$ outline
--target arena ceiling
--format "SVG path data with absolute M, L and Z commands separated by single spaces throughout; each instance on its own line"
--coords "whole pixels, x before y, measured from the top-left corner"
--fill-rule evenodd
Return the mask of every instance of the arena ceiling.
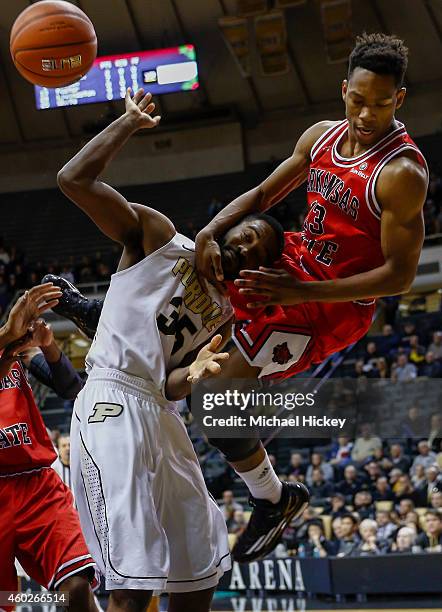
M 95 26 L 99 43 L 99 55 L 191 43 L 195 44 L 199 58 L 201 88 L 195 92 L 162 96 L 160 103 L 163 117 L 180 115 L 190 121 L 194 117 L 223 108 L 235 109 L 244 120 L 256 121 L 260 117 L 282 109 L 300 113 L 308 107 L 320 108 L 339 98 L 339 86 L 345 72 L 345 64 L 327 64 L 317 0 L 306 0 L 305 4 L 286 10 L 291 70 L 284 76 L 262 77 L 255 63 L 251 77 L 242 78 L 235 61 L 227 49 L 217 23 L 218 17 L 235 13 L 235 0 L 72 0 L 88 14 Z M 29 0 L 0 0 L 1 55 L 0 78 L 0 148 L 19 147 L 50 141 L 64 141 L 82 136 L 87 127 L 118 111 L 120 103 L 102 104 L 43 111 L 35 110 L 32 86 L 22 79 L 14 67 L 9 54 L 9 31 L 19 12 L 31 4 Z M 352 0 L 352 24 L 355 35 L 365 30 L 394 33 L 404 37 L 411 52 L 407 84 L 410 89 L 441 87 L 442 79 L 442 2 L 438 0 Z

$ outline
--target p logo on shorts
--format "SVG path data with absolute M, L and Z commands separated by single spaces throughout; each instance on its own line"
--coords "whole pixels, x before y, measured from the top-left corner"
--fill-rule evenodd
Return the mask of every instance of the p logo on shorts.
M 118 404 L 106 403 L 100 403 L 95 404 L 92 414 L 88 417 L 88 423 L 97 423 L 104 422 L 106 418 L 115 417 L 120 416 L 123 411 L 123 406 Z

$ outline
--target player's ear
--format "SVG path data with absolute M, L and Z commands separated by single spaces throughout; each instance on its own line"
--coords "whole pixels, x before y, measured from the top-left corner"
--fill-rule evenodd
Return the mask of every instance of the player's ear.
M 348 86 L 348 80 L 346 79 L 344 79 L 342 83 L 342 98 L 345 103 L 346 97 Z
M 402 105 L 403 104 L 406 93 L 406 88 L 404 87 L 402 87 L 398 90 L 397 95 L 396 110 L 400 108 Z

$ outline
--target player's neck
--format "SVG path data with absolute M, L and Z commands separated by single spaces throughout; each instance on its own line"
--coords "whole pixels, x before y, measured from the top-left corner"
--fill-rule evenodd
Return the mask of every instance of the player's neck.
M 342 144 L 340 153 L 342 157 L 350 158 L 359 156 L 374 148 L 382 139 L 398 127 L 398 123 L 394 118 L 389 129 L 378 137 L 376 141 L 366 145 L 359 143 L 355 135 L 349 127 L 347 137 Z

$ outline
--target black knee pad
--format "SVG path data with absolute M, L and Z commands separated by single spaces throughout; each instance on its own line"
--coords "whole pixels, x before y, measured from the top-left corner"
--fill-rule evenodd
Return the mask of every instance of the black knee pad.
M 260 446 L 260 441 L 258 437 L 254 438 L 241 439 L 237 438 L 209 438 L 208 442 L 222 453 L 227 461 L 230 463 L 245 460 L 254 454 Z

